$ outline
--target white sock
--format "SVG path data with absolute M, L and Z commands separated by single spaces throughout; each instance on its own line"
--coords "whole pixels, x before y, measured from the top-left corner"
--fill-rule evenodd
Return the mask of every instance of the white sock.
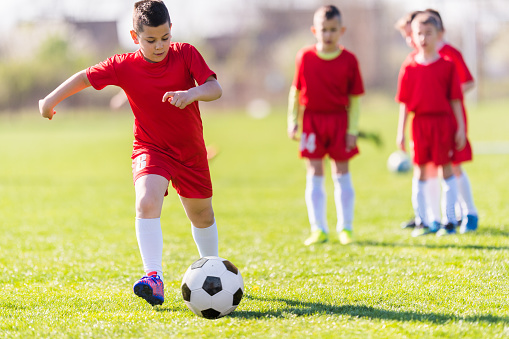
M 427 219 L 426 210 L 426 201 L 424 192 L 425 186 L 426 181 L 422 181 L 414 177 L 412 180 L 412 203 L 414 210 L 416 218 L 416 224 L 419 225 L 429 226 Z
M 445 199 L 445 215 L 447 219 L 447 223 L 451 223 L 456 226 L 457 220 L 455 210 L 455 204 L 457 200 L 458 194 L 458 189 L 456 179 L 453 175 L 451 177 L 442 181 L 442 183 Z
M 191 224 L 193 238 L 197 246 L 199 253 L 200 257 L 211 256 L 218 256 L 218 231 L 217 226 L 215 220 L 212 226 L 205 228 L 198 228 Z
M 145 273 L 156 271 L 160 278 L 163 279 L 162 268 L 163 241 L 160 218 L 144 219 L 136 218 L 135 224 L 136 234 L 141 255 Z
M 441 212 L 441 188 L 440 181 L 438 177 L 434 177 L 426 180 L 425 188 L 424 192 L 427 206 L 428 220 L 431 222 L 435 221 L 440 222 L 441 218 L 440 216 Z
M 333 176 L 334 188 L 334 193 L 337 215 L 337 231 L 340 232 L 344 229 L 352 231 L 353 216 L 354 214 L 354 207 L 355 193 L 352 182 L 350 173 L 345 173 L 347 174 Z
M 473 215 L 477 216 L 478 213 L 473 200 L 473 196 L 469 179 L 465 171 L 463 171 L 461 175 L 457 179 L 458 191 L 459 195 L 458 196 L 461 206 L 463 212 L 467 215 Z
M 311 227 L 311 231 L 321 230 L 328 234 L 328 227 L 326 219 L 326 193 L 324 187 L 324 176 L 315 176 L 311 175 L 307 177 L 306 184 L 305 199 L 307 207 L 309 220 Z

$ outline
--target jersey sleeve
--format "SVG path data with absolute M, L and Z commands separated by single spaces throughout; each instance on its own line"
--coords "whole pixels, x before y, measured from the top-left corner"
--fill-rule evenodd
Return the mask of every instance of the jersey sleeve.
M 396 96 L 395 98 L 396 102 L 403 103 L 407 103 L 408 99 L 407 87 L 405 84 L 407 80 L 408 76 L 407 72 L 406 71 L 405 62 L 400 69 L 400 71 L 398 77 L 398 82 Z
M 449 96 L 449 100 L 455 100 L 457 99 L 462 100 L 463 98 L 463 94 L 462 92 L 460 79 L 458 73 L 454 64 L 450 71 L 451 75 L 451 83 Z
M 469 82 L 474 81 L 473 77 L 468 68 L 460 51 L 457 50 L 451 47 L 450 46 L 450 50 L 447 56 L 450 58 L 450 59 L 455 65 L 461 85 L 462 84 Z
M 205 61 L 203 57 L 195 47 L 189 44 L 182 45 L 187 50 L 184 54 L 186 63 L 189 69 L 191 75 L 195 80 L 198 85 L 202 85 L 211 75 L 217 79 L 217 75 L 211 70 Z
M 292 85 L 294 87 L 298 90 L 300 91 L 302 89 L 301 76 L 302 66 L 303 52 L 299 51 L 296 56 L 295 61 L 295 71 L 293 80 Z
M 96 90 L 100 90 L 109 85 L 118 85 L 118 78 L 116 72 L 115 67 L 118 62 L 118 56 L 113 56 L 109 58 L 94 66 L 89 67 L 86 71 L 87 76 L 91 84 Z
M 350 85 L 348 91 L 349 91 L 348 95 L 360 95 L 364 94 L 364 88 L 362 78 L 361 76 L 359 64 L 355 56 L 352 53 L 352 68 L 351 68 L 353 72 Z

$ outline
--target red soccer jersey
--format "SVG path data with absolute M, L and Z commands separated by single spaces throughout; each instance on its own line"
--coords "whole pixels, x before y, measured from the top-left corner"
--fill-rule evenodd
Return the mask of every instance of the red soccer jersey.
M 293 84 L 300 92 L 299 103 L 312 111 L 334 112 L 339 111 L 344 111 L 349 104 L 349 95 L 360 95 L 364 93 L 364 88 L 357 60 L 354 54 L 343 48 L 341 54 L 337 57 L 331 60 L 326 60 L 319 58 L 315 45 L 301 49 L 298 53 L 296 59 L 296 69 Z
M 150 149 L 162 152 L 184 165 L 192 167 L 208 167 L 203 161 L 205 152 L 202 123 L 197 101 L 182 109 L 178 108 L 167 102 L 162 102 L 163 95 L 168 91 L 186 90 L 204 83 L 208 77 L 216 75 L 210 69 L 198 51 L 191 45 L 184 43 L 171 43 L 166 59 L 157 63 L 152 63 L 145 60 L 140 50 L 136 52 L 113 56 L 102 62 L 87 69 L 87 75 L 90 82 L 95 89 L 99 90 L 108 85 L 120 86 L 126 93 L 135 117 L 134 126 L 134 157 L 137 149 Z
M 409 111 L 419 114 L 452 114 L 452 109 L 450 103 L 451 100 L 463 98 L 459 79 L 453 62 L 440 58 L 436 61 L 427 65 L 423 65 L 418 63 L 413 60 L 403 67 L 399 75 L 398 88 L 396 99 L 398 102 L 405 103 Z
M 452 46 L 448 44 L 444 44 L 442 48 L 438 52 L 444 59 L 452 61 L 455 65 L 459 78 L 461 84 L 463 84 L 474 80 L 462 56 L 461 52 Z

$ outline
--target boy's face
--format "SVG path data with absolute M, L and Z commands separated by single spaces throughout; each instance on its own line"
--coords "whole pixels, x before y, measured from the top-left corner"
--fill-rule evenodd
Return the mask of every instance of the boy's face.
M 171 40 L 171 24 L 167 22 L 167 23 L 154 27 L 143 25 L 143 31 L 138 34 L 133 30 L 131 32 L 131 36 L 135 44 L 139 44 L 143 55 L 147 61 L 155 63 L 164 60 L 168 52 Z
M 435 26 L 431 24 L 425 24 L 417 22 L 413 22 L 412 25 L 412 34 L 413 42 L 418 50 L 422 52 L 430 53 L 435 52 L 437 44 L 441 38 L 441 34 Z
M 328 20 L 326 18 L 324 15 L 317 15 L 314 19 L 313 25 L 311 28 L 312 33 L 313 33 L 317 40 L 319 49 L 324 52 L 332 52 L 338 50 L 338 43 L 340 38 L 343 34 L 346 28 L 342 26 L 338 17 L 335 17 Z

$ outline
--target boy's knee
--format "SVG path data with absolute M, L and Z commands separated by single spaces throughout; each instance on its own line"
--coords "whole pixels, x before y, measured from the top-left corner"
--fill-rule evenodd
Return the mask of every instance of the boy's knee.
M 136 201 L 136 212 L 138 217 L 148 218 L 152 218 L 159 217 L 160 215 L 159 209 L 160 209 L 158 201 L 154 198 L 149 196 L 145 196 L 138 198 Z
M 207 209 L 200 210 L 198 211 L 194 211 L 189 217 L 193 225 L 198 228 L 205 228 L 210 226 L 213 225 L 214 221 L 215 221 L 214 217 L 214 213 L 212 209 L 211 208 L 207 208 Z

